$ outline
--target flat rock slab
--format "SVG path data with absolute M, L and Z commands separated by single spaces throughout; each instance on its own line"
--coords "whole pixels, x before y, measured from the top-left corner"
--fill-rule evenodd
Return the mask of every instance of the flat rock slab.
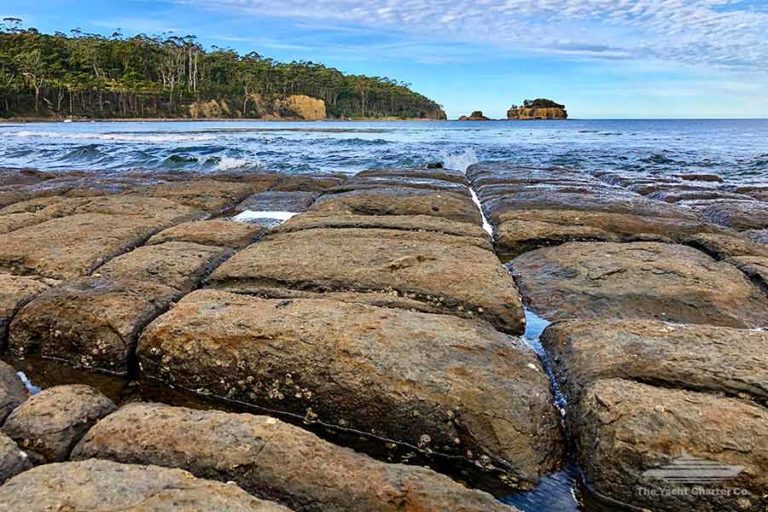
M 109 279 L 127 281 L 134 280 L 171 287 L 183 293 L 188 293 L 206 276 L 233 252 L 229 249 L 186 242 L 168 242 L 162 244 L 142 246 L 112 260 L 97 269 L 96 275 Z
M 737 201 L 716 201 L 709 204 L 703 202 L 693 206 L 700 211 L 704 217 L 717 224 L 723 225 L 739 231 L 753 229 L 763 229 L 768 228 L 768 202 L 756 201 Z
M 74 458 L 96 457 L 124 462 L 145 463 L 186 469 L 199 477 L 232 481 L 254 495 L 279 501 L 301 512 L 331 512 L 447 510 L 461 512 L 511 512 L 515 510 L 496 501 L 489 494 L 469 489 L 426 468 L 380 462 L 348 449 L 333 445 L 304 430 L 269 417 L 169 407 L 159 404 L 136 404 L 125 406 L 93 427 L 73 453 Z
M 267 191 L 253 194 L 249 196 L 237 205 L 234 209 L 238 213 L 246 210 L 259 211 L 294 212 L 302 212 L 308 209 L 316 199 L 319 194 L 315 192 L 293 191 Z
M 378 229 L 314 229 L 269 236 L 235 255 L 216 270 L 209 279 L 210 286 L 231 291 L 258 293 L 266 288 L 283 288 L 295 290 L 330 292 L 378 292 L 387 291 L 433 305 L 445 313 L 477 317 L 487 320 L 504 332 L 522 334 L 524 321 L 522 305 L 514 282 L 493 253 L 477 246 L 476 238 L 465 238 L 440 234 Z
M 10 328 L 9 349 L 18 354 L 40 351 L 45 358 L 66 361 L 75 366 L 98 369 L 124 375 L 140 330 L 151 320 L 167 309 L 171 302 L 178 297 L 179 291 L 166 286 L 134 280 L 120 281 L 97 277 L 87 277 L 64 283 L 41 294 L 18 313 Z
M 0 269 L 17 274 L 33 274 L 58 279 L 68 279 L 87 274 L 106 261 L 140 244 L 155 232 L 164 227 L 165 223 L 139 216 L 120 216 L 97 213 L 87 213 L 52 219 L 37 225 L 25 227 L 0 236 Z
M 161 244 L 167 242 L 186 242 L 204 245 L 234 249 L 242 249 L 256 240 L 266 231 L 262 226 L 220 219 L 195 221 L 179 224 L 164 230 L 150 238 L 147 244 L 152 245 Z
M 704 391 L 749 399 L 768 405 L 768 332 L 762 331 L 689 324 L 672 324 L 664 322 L 627 320 L 603 321 L 585 320 L 560 322 L 547 327 L 542 337 L 542 344 L 553 357 L 556 375 L 571 402 L 577 400 L 584 387 L 599 379 L 622 378 L 654 383 L 665 387 Z
M 368 190 L 360 190 L 336 194 L 327 194 L 319 198 L 313 205 L 310 210 L 320 212 L 343 212 L 360 215 L 425 215 L 445 218 L 454 221 L 470 223 L 480 225 L 483 221 L 479 210 L 468 194 L 402 187 L 400 188 L 376 188 Z
M 617 242 L 648 241 L 673 242 L 695 234 L 716 231 L 718 228 L 706 224 L 696 218 L 684 215 L 667 217 L 604 212 L 588 212 L 576 210 L 557 210 L 534 209 L 507 212 L 498 216 L 496 223 L 495 248 L 500 258 L 505 261 L 535 249 L 575 241 L 594 241 Z
M 235 205 L 244 199 L 258 188 L 257 184 L 228 182 L 219 180 L 199 179 L 198 180 L 182 181 L 159 184 L 139 192 L 140 195 L 151 197 L 159 197 L 169 199 L 175 202 L 208 212 L 218 212 Z
M 63 461 L 67 459 L 73 447 L 96 422 L 116 409 L 115 404 L 108 398 L 92 387 L 84 385 L 64 385 L 46 389 L 31 397 L 13 411 L 3 425 L 3 432 L 13 439 L 18 445 L 24 449 L 34 463 L 38 464 Z
M 397 178 L 426 179 L 437 180 L 465 185 L 468 185 L 466 175 L 460 171 L 438 168 L 431 169 L 421 168 L 415 168 L 411 169 L 403 168 L 394 168 L 390 169 L 370 169 L 359 172 L 355 177 L 364 178 Z
M 316 192 L 322 192 L 342 184 L 347 180 L 348 176 L 343 174 L 330 174 L 326 173 L 318 174 L 295 174 L 281 174 L 277 183 L 271 186 L 269 190 L 280 191 L 293 191 Z
M 139 344 L 139 361 L 144 374 L 174 385 L 234 399 L 381 436 L 397 442 L 472 459 L 487 459 L 523 487 L 556 466 L 560 447 L 558 420 L 545 374 L 534 353 L 518 339 L 501 334 L 484 323 L 452 317 L 318 299 L 268 300 L 209 290 L 193 292 L 146 329 Z
M 0 360 L 0 426 L 11 412 L 27 399 L 28 394 L 24 385 L 13 367 Z
M 697 510 L 710 512 L 721 511 L 763 510 L 768 504 L 765 491 L 768 486 L 768 410 L 748 402 L 696 392 L 662 388 L 620 379 L 598 380 L 584 390 L 580 400 L 571 407 L 569 422 L 575 435 L 578 458 L 588 486 L 599 494 L 636 507 L 661 511 Z M 695 469 L 680 469 L 681 464 L 696 468 L 707 467 L 727 476 L 714 481 L 699 480 Z M 693 476 L 694 482 L 687 484 L 671 480 L 683 476 Z
M 743 328 L 760 327 L 768 324 L 768 299 L 734 266 L 724 262 L 718 262 L 702 252 L 686 246 L 651 242 L 638 242 L 625 244 L 572 242 L 555 247 L 539 249 L 519 256 L 509 264 L 522 294 L 538 314 L 550 320 L 603 318 L 626 319 L 652 319 L 683 323 L 699 323 Z
M 439 233 L 473 239 L 466 241 L 492 251 L 489 236 L 481 226 L 463 222 L 456 222 L 438 217 L 423 215 L 393 215 L 385 216 L 357 215 L 345 213 L 323 212 L 308 212 L 302 215 L 295 216 L 273 230 L 273 233 L 286 233 L 311 229 L 328 228 L 387 229 L 391 230 L 414 231 Z
M 0 488 L 0 512 L 12 512 L 22 510 L 29 512 L 65 511 L 70 512 L 196 512 L 290 512 L 288 508 L 252 497 L 235 485 L 198 479 L 186 471 L 152 466 L 129 465 L 100 460 L 50 464 L 38 467 L 15 477 Z
M 467 184 L 415 175 L 385 176 L 381 176 L 361 175 L 359 174 L 354 177 L 347 180 L 344 184 L 329 191 L 331 193 L 347 192 L 357 190 L 367 190 L 379 188 L 407 188 L 426 189 L 438 191 L 454 192 L 462 194 L 469 194 L 469 188 Z
M 32 467 L 27 456 L 10 437 L 0 432 L 0 484 L 12 477 Z M 4 505 L 0 501 L 0 510 Z
M 23 276 L 15 276 L 10 274 L 0 273 L 0 351 L 5 349 L 8 333 L 8 327 L 13 317 L 19 309 L 38 295 L 49 288 L 53 281 L 35 277 Z

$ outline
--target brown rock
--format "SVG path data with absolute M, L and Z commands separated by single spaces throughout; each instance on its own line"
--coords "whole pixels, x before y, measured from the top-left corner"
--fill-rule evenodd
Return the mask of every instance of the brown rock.
M 169 383 L 315 419 L 327 424 L 354 429 L 403 443 L 457 456 L 485 457 L 524 487 L 555 466 L 559 449 L 558 423 L 547 379 L 534 353 L 519 340 L 500 334 L 485 324 L 443 315 L 434 315 L 326 300 L 267 300 L 213 291 L 197 291 L 187 297 L 146 329 L 139 344 L 139 362 L 144 373 Z
M 390 230 L 415 231 L 434 233 L 439 233 L 461 237 L 468 243 L 473 243 L 479 247 L 492 250 L 489 235 L 478 225 L 462 222 L 456 222 L 438 217 L 423 215 L 404 216 L 394 215 L 378 216 L 362 215 L 328 212 L 308 212 L 304 214 L 293 217 L 280 226 L 274 229 L 272 233 L 286 233 L 311 229 L 328 228 L 386 229 Z
M 425 468 L 385 463 L 323 441 L 311 433 L 269 417 L 168 407 L 160 404 L 136 404 L 126 406 L 93 427 L 73 453 L 76 458 L 99 457 L 125 462 L 141 462 L 187 469 L 198 477 L 233 481 L 254 495 L 277 500 L 301 512 L 331 512 L 448 510 L 458 512 L 514 511 L 482 492 L 471 490 Z
M 162 285 L 173 288 L 183 293 L 188 293 L 206 276 L 233 252 L 227 249 L 187 242 L 168 242 L 163 244 L 143 246 L 110 261 L 98 269 L 94 274 L 112 280 L 126 282 L 133 280 Z
M 738 233 L 725 231 L 718 233 L 699 233 L 681 238 L 680 242 L 700 250 L 719 260 L 729 260 L 729 258 L 740 256 L 763 256 L 768 257 L 768 248 L 761 244 L 757 243 Z
M 722 394 L 751 399 L 768 405 L 768 332 L 702 325 L 676 324 L 653 321 L 621 320 L 560 321 L 548 327 L 542 337 L 542 344 L 553 357 L 558 378 L 572 402 L 578 399 L 582 389 L 598 379 L 622 378 L 651 383 L 669 388 L 678 388 Z
M 162 285 L 133 280 L 119 281 L 95 277 L 87 277 L 64 283 L 41 294 L 20 311 L 11 325 L 9 344 L 11 350 L 21 354 L 40 350 L 44 357 L 68 362 L 73 365 L 100 369 L 119 374 L 125 374 L 138 334 L 145 325 L 167 308 L 178 295 L 179 291 Z
M 585 389 L 569 416 L 572 430 L 576 437 L 577 454 L 588 486 L 599 494 L 636 507 L 661 511 L 693 510 L 711 512 L 724 511 L 763 510 L 767 503 L 764 490 L 768 487 L 768 412 L 765 408 L 733 398 L 723 398 L 704 393 L 660 388 L 619 379 L 598 381 Z M 729 477 L 713 481 L 697 480 L 694 470 L 679 469 L 686 463 L 695 467 L 707 466 L 725 472 Z M 668 477 L 693 476 L 694 481 L 690 483 L 677 482 Z
M 27 396 L 26 388 L 13 367 L 0 360 L 0 426 L 8 415 L 18 406 L 26 400 Z
M 164 227 L 164 223 L 139 216 L 120 216 L 95 213 L 87 213 L 52 219 L 37 225 L 25 227 L 0 236 L 0 269 L 19 274 L 34 274 L 59 279 L 67 279 L 87 274 L 104 262 L 138 245 L 156 231 Z
M 768 324 L 768 300 L 733 266 L 724 262 L 717 262 L 705 254 L 690 247 L 650 242 L 639 242 L 622 244 L 573 242 L 556 247 L 540 249 L 521 255 L 509 264 L 523 295 L 540 315 L 551 320 L 601 318 L 630 319 L 653 319 L 684 323 L 702 323 L 735 327 L 758 327 Z
M 323 192 L 324 191 L 340 185 L 347 179 L 347 175 L 322 173 L 323 174 L 284 174 L 280 176 L 278 183 L 271 187 L 270 190 L 281 191 Z
M 660 190 L 647 195 L 648 198 L 663 201 L 669 203 L 674 203 L 684 201 L 713 200 L 750 200 L 750 196 L 709 188 L 704 188 L 683 190 L 675 189 Z
M 328 212 L 347 213 L 361 215 L 424 215 L 442 217 L 454 221 L 481 224 L 481 214 L 469 195 L 425 189 L 407 188 L 381 188 L 326 195 L 319 198 L 310 209 L 315 212 Z
M 6 345 L 8 333 L 8 325 L 19 309 L 39 294 L 49 288 L 50 283 L 43 279 L 33 277 L 19 276 L 15 276 L 10 274 L 0 273 L 0 351 L 4 350 Z
M 425 189 L 439 191 L 453 192 L 463 194 L 469 194 L 469 187 L 465 184 L 428 177 L 423 177 L 415 173 L 413 175 L 389 176 L 362 176 L 359 174 L 348 180 L 342 185 L 331 190 L 328 192 L 336 193 L 383 188 L 408 188 Z
M 198 180 L 182 181 L 159 184 L 139 192 L 142 196 L 166 198 L 178 203 L 209 212 L 216 212 L 221 211 L 238 203 L 254 191 L 255 186 L 248 183 L 237 183 L 217 180 L 199 179 Z
M 291 512 L 287 508 L 252 497 L 235 485 L 197 479 L 185 471 L 151 466 L 128 465 L 99 460 L 44 465 L 21 474 L 0 487 L 0 511 L 7 512 L 22 510 L 29 512 L 65 511 L 70 512 L 193 512 Z
M 112 401 L 90 386 L 80 385 L 67 385 L 49 388 L 31 397 L 13 411 L 3 425 L 3 431 L 25 450 L 35 464 L 54 462 L 66 460 L 74 446 L 87 431 L 100 419 L 114 411 L 116 407 Z
M 22 452 L 13 440 L 6 435 L 0 432 L 0 484 L 4 483 L 8 479 L 32 467 L 25 452 Z M 0 511 L 5 506 L 3 501 L 0 501 Z
M 263 227 L 256 225 L 220 219 L 199 221 L 183 223 L 166 229 L 150 238 L 147 244 L 152 245 L 168 242 L 188 242 L 198 244 L 235 249 L 241 249 L 258 239 L 264 231 Z
M 391 292 L 439 307 L 443 312 L 486 319 L 505 333 L 522 333 L 524 324 L 521 302 L 513 281 L 493 253 L 476 246 L 476 239 L 429 233 L 374 229 L 314 229 L 270 236 L 238 253 L 215 271 L 209 279 L 210 285 L 217 288 L 257 294 L 265 288 L 282 288 L 309 291 Z
M 536 210 L 527 210 L 513 211 L 499 215 L 499 223 L 496 228 L 495 248 L 500 258 L 505 261 L 535 249 L 575 241 L 594 241 L 617 242 L 650 241 L 671 242 L 680 239 L 688 239 L 690 235 L 716 230 L 716 228 L 685 216 L 656 216 L 571 210 Z

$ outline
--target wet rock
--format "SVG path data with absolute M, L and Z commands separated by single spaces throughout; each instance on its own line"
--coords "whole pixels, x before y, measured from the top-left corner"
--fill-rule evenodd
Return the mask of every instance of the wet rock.
M 381 216 L 359 215 L 329 212 L 308 212 L 302 215 L 293 217 L 280 226 L 274 229 L 273 233 L 286 233 L 311 229 L 330 228 L 381 229 L 438 233 L 473 239 L 467 243 L 473 242 L 480 247 L 492 250 L 489 236 L 481 226 L 463 222 L 456 222 L 438 217 L 423 215 L 404 216 L 392 215 Z
M 703 203 L 690 205 L 699 210 L 704 217 L 715 223 L 729 227 L 736 230 L 761 229 L 768 228 L 768 203 L 759 201 L 731 201 L 723 202 L 718 201 L 710 203 L 704 202 Z
M 18 406 L 26 400 L 27 396 L 26 388 L 13 367 L 0 360 L 0 426 L 8 415 Z
M 537 313 L 550 320 L 600 318 L 631 319 L 653 319 L 684 323 L 700 323 L 744 328 L 764 326 L 768 321 L 768 301 L 750 281 L 732 265 L 714 260 L 706 254 L 686 246 L 648 242 L 639 242 L 622 244 L 571 242 L 560 246 L 535 250 L 518 257 L 509 264 L 522 294 Z
M 396 168 L 390 169 L 370 169 L 359 172 L 355 177 L 366 178 L 411 178 L 428 179 L 445 181 L 465 185 L 469 185 L 464 173 L 459 171 L 446 169 L 440 167 L 409 169 Z
M 237 204 L 254 191 L 255 186 L 247 183 L 236 183 L 217 180 L 200 179 L 159 184 L 139 192 L 142 196 L 166 198 L 178 203 L 209 212 L 218 212 Z
M 547 181 L 572 180 L 583 182 L 589 181 L 591 177 L 580 171 L 576 171 L 560 167 L 528 167 L 502 162 L 485 162 L 472 165 L 466 170 L 466 175 L 473 187 L 478 188 L 494 184 L 525 183 L 539 183 Z
M 312 205 L 319 194 L 316 192 L 290 192 L 271 191 L 252 194 L 239 203 L 234 209 L 233 213 L 239 213 L 248 210 L 266 212 L 291 212 L 296 213 L 304 211 Z
M 116 407 L 111 400 L 92 387 L 84 385 L 65 385 L 46 389 L 28 399 L 10 414 L 3 425 L 3 432 L 13 439 L 30 457 L 35 464 L 54 462 L 66 460 L 74 446 L 89 429 L 100 419 L 114 411 Z
M 341 427 L 347 427 L 436 452 L 477 459 L 485 458 L 505 472 L 512 481 L 524 487 L 555 466 L 560 449 L 558 423 L 546 377 L 534 353 L 517 338 L 505 336 L 482 323 L 444 315 L 434 315 L 326 300 L 268 300 L 208 290 L 192 293 L 146 329 L 139 343 L 139 361 L 144 374 L 174 385 L 296 414 Z
M 57 279 L 66 279 L 88 274 L 104 262 L 140 244 L 152 234 L 162 228 L 165 223 L 139 216 L 128 216 L 124 217 L 97 213 L 87 213 L 52 219 L 37 225 L 25 227 L 0 236 L 0 270 L 18 274 L 34 274 Z
M 335 193 L 382 188 L 407 188 L 426 189 L 438 191 L 454 192 L 462 194 L 469 194 L 469 188 L 466 184 L 435 178 L 421 176 L 415 172 L 411 175 L 387 176 L 358 175 L 348 180 L 342 185 L 330 190 L 329 193 Z
M 759 229 L 755 230 L 748 230 L 741 232 L 742 235 L 758 243 L 763 244 L 768 244 L 768 229 Z
M 768 486 L 768 411 L 764 408 L 738 399 L 717 397 L 706 393 L 660 388 L 625 380 L 598 380 L 585 389 L 569 415 L 571 427 L 576 437 L 577 454 L 587 483 L 591 489 L 614 500 L 635 506 L 660 511 L 696 510 L 709 512 L 724 511 L 761 510 L 767 505 L 765 490 Z M 718 480 L 696 479 L 702 467 L 728 475 Z M 679 482 L 673 477 L 693 477 L 690 483 Z
M 304 430 L 269 417 L 168 407 L 160 404 L 136 404 L 126 406 L 93 427 L 73 453 L 76 458 L 96 457 L 125 462 L 140 462 L 187 469 L 198 477 L 233 481 L 254 495 L 279 501 L 301 512 L 336 512 L 428 510 L 449 510 L 458 512 L 513 511 L 482 492 L 468 489 L 446 477 L 425 468 L 380 462 L 348 449 L 337 447 Z
M 684 201 L 713 200 L 750 200 L 750 196 L 709 188 L 705 188 L 682 190 L 676 189 L 670 189 L 662 190 L 648 194 L 647 198 L 663 201 L 669 203 L 674 203 Z
M 424 215 L 440 217 L 455 221 L 471 223 L 479 225 L 482 221 L 481 214 L 469 195 L 425 189 L 407 188 L 380 188 L 382 189 L 359 190 L 343 193 L 326 195 L 319 198 L 313 205 L 310 210 L 316 212 L 329 212 L 346 213 L 360 215 Z
M 284 288 L 293 290 L 318 291 L 390 292 L 439 307 L 442 312 L 485 319 L 504 332 L 521 334 L 524 322 L 521 302 L 513 281 L 493 253 L 476 246 L 476 238 L 467 238 L 431 233 L 375 229 L 314 229 L 269 236 L 235 255 L 216 270 L 209 279 L 209 284 L 216 288 L 249 293 L 258 293 L 265 288 Z
M 6 435 L 0 432 L 0 484 L 12 477 L 30 468 L 31 466 L 27 454 L 20 450 L 16 443 Z M 0 510 L 5 506 L 3 501 L 0 501 Z
M 239 249 L 243 248 L 250 244 L 263 234 L 264 230 L 261 226 L 220 219 L 196 221 L 179 224 L 164 230 L 150 238 L 147 244 L 152 245 L 169 242 L 186 242 L 211 246 Z
M 64 283 L 41 294 L 19 311 L 10 328 L 9 349 L 19 354 L 41 351 L 43 357 L 68 362 L 76 366 L 100 369 L 119 374 L 125 374 L 138 334 L 147 323 L 164 311 L 179 294 L 177 290 L 166 286 L 129 279 L 121 281 L 96 277 L 87 277 Z
M 750 399 L 768 405 L 768 332 L 714 326 L 631 320 L 585 320 L 560 322 L 548 326 L 542 337 L 542 344 L 553 357 L 558 379 L 572 402 L 578 399 L 582 389 L 598 379 L 622 378 L 651 383 L 669 388 L 678 388 L 715 393 Z
M 6 346 L 8 331 L 8 327 L 12 319 L 19 309 L 39 294 L 48 289 L 52 283 L 52 281 L 34 277 L 20 276 L 15 276 L 10 274 L 0 273 L 0 351 L 4 350 Z
M 290 512 L 287 508 L 252 497 L 235 485 L 198 479 L 186 471 L 151 466 L 129 465 L 100 460 L 49 464 L 28 471 L 12 479 L 0 488 L 0 512 L 19 510 L 34 512 L 64 511 L 71 512 L 106 512 L 110 511 L 133 512 Z
M 684 174 L 679 174 L 673 175 L 682 180 L 689 181 L 704 182 L 708 182 L 723 183 L 724 179 L 718 175 L 714 174 L 698 173 L 688 173 Z
M 183 293 L 188 293 L 206 276 L 223 261 L 232 254 L 232 250 L 187 242 L 167 242 L 162 244 L 142 246 L 112 260 L 99 268 L 94 275 L 123 282 L 134 280 L 171 287 Z

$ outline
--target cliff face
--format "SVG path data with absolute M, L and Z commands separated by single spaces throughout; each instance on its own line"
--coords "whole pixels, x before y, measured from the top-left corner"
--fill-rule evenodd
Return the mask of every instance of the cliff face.
M 532 120 L 555 119 L 567 119 L 568 115 L 566 110 L 563 108 L 548 107 L 544 108 L 536 107 L 530 107 L 528 108 L 522 107 L 514 108 L 507 111 L 507 119 L 512 120 Z

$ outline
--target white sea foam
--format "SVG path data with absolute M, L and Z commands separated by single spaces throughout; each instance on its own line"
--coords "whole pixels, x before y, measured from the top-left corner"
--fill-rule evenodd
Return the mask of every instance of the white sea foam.
M 279 211 L 263 211 L 245 210 L 232 218 L 232 220 L 240 222 L 252 222 L 260 219 L 271 220 L 283 222 L 298 214 L 297 212 Z
M 445 153 L 442 157 L 442 161 L 444 168 L 465 172 L 469 166 L 478 163 L 479 159 L 474 149 L 472 148 L 466 148 L 462 151 L 457 153 Z
M 130 142 L 134 143 L 139 142 L 155 143 L 174 142 L 198 142 L 215 140 L 214 135 L 186 134 L 161 134 L 121 133 L 70 133 L 39 131 L 22 130 L 18 131 L 1 132 L 0 136 L 8 137 L 27 138 L 36 138 L 64 140 L 85 140 L 119 142 Z
M 255 166 L 259 166 L 261 164 L 258 162 L 254 162 L 247 160 L 229 157 L 221 157 L 221 158 L 218 164 L 216 165 L 215 170 L 222 171 L 238 169 L 245 167 Z

